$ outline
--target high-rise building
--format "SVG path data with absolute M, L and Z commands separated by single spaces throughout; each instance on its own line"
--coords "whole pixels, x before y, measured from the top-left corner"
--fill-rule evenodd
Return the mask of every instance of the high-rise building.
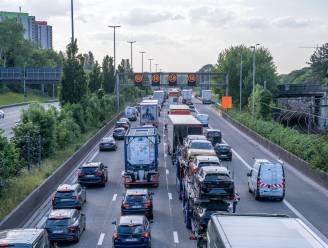
M 36 21 L 35 17 L 31 15 L 30 17 L 28 13 L 18 12 L 12 12 L 0 11 L 0 22 L 7 19 L 15 19 L 17 23 L 23 24 L 22 25 L 24 29 L 24 39 L 29 40 L 43 49 L 52 49 L 52 26 L 48 25 L 47 22 L 43 21 Z

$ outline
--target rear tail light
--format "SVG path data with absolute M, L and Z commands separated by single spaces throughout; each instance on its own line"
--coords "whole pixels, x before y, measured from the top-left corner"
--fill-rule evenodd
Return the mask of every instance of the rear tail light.
M 98 176 L 103 176 L 103 172 L 102 171 L 96 170 L 95 175 Z
M 151 207 L 153 205 L 150 203 L 144 203 L 143 206 L 147 207 Z
M 125 175 L 121 176 L 124 178 L 129 178 L 131 176 Z
M 142 234 L 142 237 L 145 238 L 150 238 L 150 233 L 146 233 Z
M 123 204 L 122 205 L 123 208 L 128 208 L 129 206 L 129 204 L 125 204 L 127 203 Z
M 81 170 L 80 172 L 79 170 L 78 176 L 80 177 L 85 176 L 85 173 Z
M 0 247 L 10 247 L 14 245 L 11 244 L 0 244 Z
M 121 237 L 116 233 L 115 232 L 112 236 L 113 239 L 119 239 Z
M 80 196 L 78 195 L 74 196 L 76 195 L 72 196 L 73 199 L 79 200 L 80 198 Z
M 68 230 L 71 232 L 76 232 L 77 228 L 76 226 L 71 226 L 73 227 L 69 227 Z

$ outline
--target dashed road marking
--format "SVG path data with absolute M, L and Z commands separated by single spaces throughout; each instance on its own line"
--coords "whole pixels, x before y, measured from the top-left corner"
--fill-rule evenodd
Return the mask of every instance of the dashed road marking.
M 168 193 L 169 200 L 172 200 L 172 193 Z
M 179 243 L 179 240 L 177 231 L 173 231 L 174 244 L 175 243 Z
M 114 194 L 112 200 L 112 201 L 116 201 L 117 197 L 117 194 Z
M 166 169 L 166 175 L 169 175 L 169 171 L 170 170 Z
M 98 241 L 97 245 L 100 246 L 103 244 L 104 236 L 105 238 L 105 233 L 101 233 Z

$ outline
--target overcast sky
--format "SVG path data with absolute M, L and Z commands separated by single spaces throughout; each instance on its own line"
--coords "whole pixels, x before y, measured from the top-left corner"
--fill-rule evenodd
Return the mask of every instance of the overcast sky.
M 286 73 L 305 66 L 313 50 L 299 48 L 303 46 L 311 46 L 320 45 L 327 42 L 328 34 L 328 0 L 180 0 L 75 0 L 75 32 L 79 47 L 81 52 L 92 51 L 99 61 L 106 54 L 113 55 L 113 31 L 106 26 L 116 24 L 123 25 L 117 32 L 117 61 L 130 57 L 130 45 L 126 42 L 131 39 L 137 41 L 134 47 L 134 66 L 136 70 L 141 70 L 141 56 L 138 51 L 146 51 L 145 58 L 145 69 L 149 70 L 148 58 L 154 58 L 153 64 L 158 63 L 160 68 L 166 71 L 194 71 L 199 69 L 203 64 L 216 63 L 219 52 L 232 45 L 244 44 L 248 46 L 258 43 L 271 50 L 279 73 Z M 55 50 L 63 50 L 71 38 L 70 21 L 70 0 L 0 0 L 0 10 L 15 11 L 21 6 L 23 12 L 27 12 L 41 20 L 46 20 L 53 28 L 53 43 Z

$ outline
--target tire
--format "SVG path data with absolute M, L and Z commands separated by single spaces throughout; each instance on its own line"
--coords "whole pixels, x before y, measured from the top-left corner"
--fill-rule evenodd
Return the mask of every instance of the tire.
M 255 193 L 255 200 L 258 201 L 261 199 L 260 196 L 257 195 L 257 193 Z
M 78 243 L 80 239 L 80 230 L 78 230 L 78 232 L 74 241 L 76 243 Z
M 249 182 L 248 185 L 248 192 L 251 193 L 252 193 L 251 189 L 249 185 Z

